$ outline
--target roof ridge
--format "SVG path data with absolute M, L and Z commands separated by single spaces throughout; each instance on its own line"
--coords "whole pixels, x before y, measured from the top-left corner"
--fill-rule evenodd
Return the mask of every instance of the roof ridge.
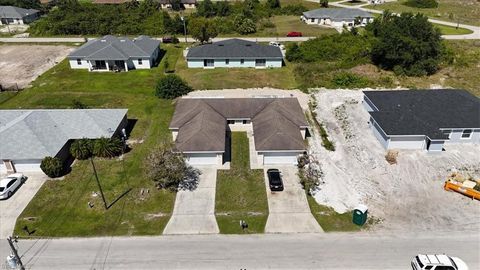
M 16 124 L 20 122 L 26 118 L 31 114 L 34 112 L 32 111 L 25 111 L 25 113 L 17 117 L 12 121 L 7 122 L 4 126 L 0 128 L 0 133 L 5 131 L 7 130 Z

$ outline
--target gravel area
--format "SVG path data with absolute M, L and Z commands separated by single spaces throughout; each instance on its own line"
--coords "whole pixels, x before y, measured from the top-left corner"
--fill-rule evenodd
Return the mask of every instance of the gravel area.
M 321 146 L 320 136 L 314 136 L 310 141 L 311 151 L 320 161 L 325 174 L 324 182 L 315 196 L 318 203 L 330 206 L 340 213 L 354 208 L 359 203 L 367 204 L 370 214 L 382 220 L 376 229 L 401 230 L 442 230 L 480 231 L 480 205 L 478 201 L 472 200 L 457 193 L 444 191 L 443 185 L 446 178 L 454 170 L 464 171 L 475 177 L 480 177 L 480 144 L 445 145 L 446 151 L 439 154 L 432 154 L 425 151 L 407 150 L 399 150 L 397 164 L 391 165 L 385 159 L 386 151 L 376 139 L 367 123 L 369 116 L 361 102 L 363 96 L 361 90 L 320 90 L 316 95 L 318 105 L 317 110 L 318 120 L 323 123 L 336 148 L 334 152 L 328 151 Z
M 25 88 L 34 80 L 43 73 L 64 59 L 74 48 L 65 46 L 30 45 L 4 45 L 0 47 L 0 84 L 10 87 L 16 83 L 17 83 L 19 88 Z

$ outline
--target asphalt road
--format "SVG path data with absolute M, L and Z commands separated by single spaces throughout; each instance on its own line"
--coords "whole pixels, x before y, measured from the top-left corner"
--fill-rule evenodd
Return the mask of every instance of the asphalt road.
M 363 233 L 290 234 L 242 235 L 213 235 L 179 236 L 94 238 L 71 238 L 47 240 L 19 240 L 19 250 L 28 269 L 237 269 L 410 269 L 410 259 L 418 253 L 445 253 L 449 255 L 461 257 L 472 269 L 480 269 L 480 232 L 462 233 L 437 233 L 428 232 L 419 234 L 394 234 L 386 235 Z M 9 252 L 6 240 L 2 240 L 0 254 L 1 258 L 5 258 Z

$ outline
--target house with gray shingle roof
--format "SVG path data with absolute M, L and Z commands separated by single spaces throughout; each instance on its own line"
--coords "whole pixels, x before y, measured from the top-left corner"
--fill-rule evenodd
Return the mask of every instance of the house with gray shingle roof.
M 283 56 L 279 47 L 268 45 L 259 44 L 255 42 L 248 41 L 240 39 L 230 39 L 222 41 L 207 44 L 203 44 L 189 49 L 186 57 L 189 68 L 239 68 L 243 67 L 258 68 L 277 68 L 282 67 L 283 61 Z
M 150 69 L 155 65 L 159 55 L 160 47 L 159 49 L 160 42 L 147 36 L 140 36 L 134 40 L 124 37 L 116 37 L 108 35 L 99 39 L 91 40 L 86 43 L 68 55 L 69 62 L 72 69 L 87 69 L 90 71 L 127 71 L 133 69 Z
M 349 27 L 358 26 L 364 26 L 369 23 L 373 21 L 374 17 L 371 13 L 359 9 L 339 8 L 321 8 L 319 9 L 311 10 L 303 13 L 301 20 L 308 24 L 313 24 L 331 26 L 337 28 Z
M 65 161 L 69 156 L 69 150 L 72 140 L 84 138 L 95 139 L 102 137 L 111 137 L 122 134 L 122 130 L 127 124 L 127 109 L 59 109 L 41 110 L 0 110 L 0 173 L 8 171 L 40 171 L 40 164 L 42 159 L 47 156 L 57 157 Z
M 298 155 L 306 151 L 304 140 L 308 133 L 308 124 L 297 98 L 183 98 L 178 100 L 170 126 L 177 151 L 182 152 L 186 157 L 188 162 L 193 165 L 221 165 L 226 161 L 224 157 L 229 150 L 230 131 L 249 131 L 251 137 L 254 156 L 250 157 L 252 161 L 256 159 L 258 164 L 296 164 Z
M 40 11 L 35 9 L 27 9 L 11 6 L 0 6 L 0 25 L 10 24 L 27 24 L 34 21 L 40 17 Z
M 401 90 L 379 91 L 364 91 L 363 105 L 370 114 L 369 124 L 375 136 L 385 149 L 410 149 L 425 150 L 431 152 L 441 152 L 445 144 L 460 143 L 467 143 L 480 144 L 480 99 L 464 90 L 439 89 L 437 90 Z

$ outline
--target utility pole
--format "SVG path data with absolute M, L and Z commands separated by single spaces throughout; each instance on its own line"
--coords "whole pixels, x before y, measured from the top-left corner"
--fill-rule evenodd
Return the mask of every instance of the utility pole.
M 180 17 L 183 23 L 184 31 L 185 43 L 187 43 L 187 38 L 186 25 L 185 18 L 182 16 Z
M 8 236 L 7 239 L 8 242 L 12 252 L 16 259 L 16 261 L 19 265 L 20 266 L 20 270 L 25 270 L 25 267 L 24 267 L 20 257 L 18 254 L 17 250 L 14 244 L 13 245 L 14 240 L 15 242 L 17 241 L 16 239 L 12 240 L 12 237 Z
M 100 183 L 99 180 L 95 166 L 93 161 L 93 157 L 90 157 L 90 159 L 94 173 L 99 190 L 103 201 L 104 202 L 105 210 L 108 210 L 108 208 L 106 200 Z

